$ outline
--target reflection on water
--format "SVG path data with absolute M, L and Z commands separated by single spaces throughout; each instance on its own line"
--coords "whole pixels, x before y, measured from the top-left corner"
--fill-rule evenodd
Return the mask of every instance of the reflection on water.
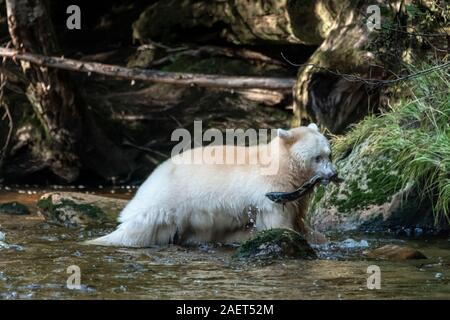
M 279 299 L 298 299 L 433 298 L 450 298 L 450 240 L 417 240 L 381 239 L 365 236 L 359 237 L 355 242 L 361 247 L 347 246 L 351 242 L 334 239 L 336 245 L 319 247 L 320 260 L 312 261 L 289 260 L 279 261 L 269 265 L 239 263 L 231 259 L 234 248 L 219 246 L 204 246 L 187 248 L 172 246 L 163 248 L 131 249 L 97 247 L 80 245 L 81 241 L 111 231 L 104 229 L 69 229 L 48 224 L 34 212 L 31 216 L 0 216 L 0 230 L 5 233 L 7 242 L 18 246 L 0 248 L 0 298 L 7 299 L 74 298 L 93 299 L 97 298 L 116 299 L 212 299 L 216 298 Z M 366 260 L 361 253 L 367 244 L 372 248 L 389 243 L 407 244 L 421 250 L 430 259 L 424 260 L 396 262 Z M 42 192 L 20 193 L 9 191 L 0 194 L 0 202 L 19 201 L 32 207 Z M 367 266 L 377 264 L 381 269 L 381 290 L 367 290 Z M 67 267 L 77 265 L 81 270 L 81 289 L 67 290 L 66 283 L 68 276 Z M 131 197 L 131 189 L 119 190 L 113 196 Z M 101 190 L 101 194 L 110 194 L 110 190 Z

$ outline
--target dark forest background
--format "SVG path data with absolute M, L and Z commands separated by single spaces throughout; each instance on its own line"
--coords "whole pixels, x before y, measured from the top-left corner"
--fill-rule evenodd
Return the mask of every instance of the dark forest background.
M 368 1 L 299 0 L 265 1 L 118 1 L 54 1 L 32 0 L 10 1 L 0 0 L 0 40 L 3 47 L 26 52 L 143 69 L 224 76 L 255 76 L 270 79 L 287 79 L 296 84 L 291 88 L 240 88 L 175 85 L 105 76 L 94 73 L 73 72 L 21 63 L 19 59 L 4 59 L 2 66 L 2 105 L 8 112 L 0 124 L 2 151 L 0 161 L 2 183 L 107 183 L 111 184 L 140 183 L 156 165 L 168 157 L 174 142 L 169 141 L 172 130 L 182 127 L 192 130 L 193 120 L 203 120 L 204 128 L 263 128 L 288 127 L 315 121 L 329 135 L 346 133 L 350 126 L 370 114 L 378 114 L 388 109 L 399 93 L 395 86 L 384 85 L 382 81 L 400 78 L 412 72 L 408 66 L 443 62 L 448 56 L 448 3 L 444 1 L 378 1 L 382 15 L 383 28 L 372 33 L 366 28 Z M 81 7 L 81 30 L 67 30 L 67 7 L 73 3 Z M 17 25 L 13 32 L 9 29 L 6 8 L 7 2 L 16 3 Z M 47 13 L 32 21 L 20 17 L 30 15 L 37 7 Z

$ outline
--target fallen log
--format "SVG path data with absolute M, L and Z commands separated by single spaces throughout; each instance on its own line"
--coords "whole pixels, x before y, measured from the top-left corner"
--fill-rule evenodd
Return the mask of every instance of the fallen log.
M 20 52 L 17 50 L 0 47 L 0 56 L 29 62 L 38 66 L 61 69 L 78 72 L 92 73 L 132 80 L 137 80 L 187 86 L 197 86 L 215 88 L 246 89 L 264 89 L 271 90 L 290 91 L 295 83 L 295 78 L 256 77 L 238 76 L 228 76 L 218 75 L 169 72 L 147 69 L 129 68 L 113 65 L 94 62 L 89 62 L 51 56 L 46 56 L 38 54 Z

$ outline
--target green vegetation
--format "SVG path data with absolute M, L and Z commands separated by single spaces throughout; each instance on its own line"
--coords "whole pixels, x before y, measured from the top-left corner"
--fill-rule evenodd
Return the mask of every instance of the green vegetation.
M 386 175 L 388 170 L 397 173 L 398 179 L 395 183 L 389 183 L 383 184 L 384 194 L 394 194 L 398 189 L 411 185 L 417 188 L 423 197 L 428 197 L 433 200 L 433 207 L 437 219 L 442 213 L 448 220 L 450 213 L 450 74 L 448 70 L 439 70 L 429 74 L 418 77 L 411 81 L 403 84 L 401 90 L 403 94 L 396 105 L 392 109 L 378 116 L 372 115 L 352 127 L 351 131 L 343 136 L 335 137 L 333 141 L 334 149 L 337 158 L 345 158 L 355 147 L 364 143 L 366 147 L 362 151 L 372 159 L 389 159 L 389 167 L 384 170 L 378 170 L 377 176 L 372 181 L 379 179 Z
M 63 199 L 57 204 L 53 203 L 51 197 L 39 200 L 37 204 L 38 209 L 40 209 L 42 214 L 49 220 L 53 222 L 69 226 L 85 225 L 91 223 L 103 223 L 107 218 L 106 214 L 101 209 L 96 206 L 91 204 L 77 203 L 71 200 Z

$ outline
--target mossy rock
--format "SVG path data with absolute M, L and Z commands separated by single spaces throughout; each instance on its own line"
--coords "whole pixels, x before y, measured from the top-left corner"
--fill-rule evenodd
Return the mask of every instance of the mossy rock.
M 240 260 L 250 260 L 254 259 L 258 260 L 283 259 L 289 258 L 294 259 L 312 259 L 317 258 L 316 254 L 312 248 L 309 245 L 303 236 L 296 232 L 288 229 L 272 229 L 259 232 L 252 238 L 241 245 L 233 257 Z
M 60 192 L 62 193 L 51 193 L 43 195 L 37 204 L 39 212 L 45 217 L 47 221 L 57 224 L 70 227 L 91 226 L 107 224 L 111 224 L 115 222 L 120 211 L 126 205 L 127 201 L 120 199 L 116 199 L 80 193 Z
M 408 236 L 408 231 L 417 228 L 421 228 L 427 233 L 436 233 L 434 219 L 430 204 L 416 195 L 413 185 L 403 187 L 399 181 L 402 173 L 392 169 L 393 165 L 393 156 L 388 154 L 374 155 L 371 151 L 371 141 L 362 141 L 335 163 L 340 176 L 345 181 L 338 185 L 330 185 L 326 188 L 320 186 L 314 195 L 309 208 L 307 219 L 312 227 L 322 232 L 333 231 L 360 231 L 400 233 Z
M 336 166 L 340 176 L 344 180 L 339 186 L 331 185 L 326 188 L 320 187 L 315 194 L 310 206 L 309 215 L 311 224 L 323 231 L 331 228 L 350 229 L 357 229 L 360 224 L 366 223 L 371 220 L 379 220 L 379 213 L 383 212 L 383 206 L 391 201 L 393 196 L 400 189 L 395 187 L 398 177 L 396 172 L 392 172 L 389 168 L 389 158 L 374 157 L 370 154 L 370 143 L 363 143 L 354 148 L 346 157 L 337 161 Z
M 0 204 L 0 214 L 15 215 L 26 215 L 30 214 L 28 207 L 18 202 L 7 202 L 9 203 L 4 203 Z

